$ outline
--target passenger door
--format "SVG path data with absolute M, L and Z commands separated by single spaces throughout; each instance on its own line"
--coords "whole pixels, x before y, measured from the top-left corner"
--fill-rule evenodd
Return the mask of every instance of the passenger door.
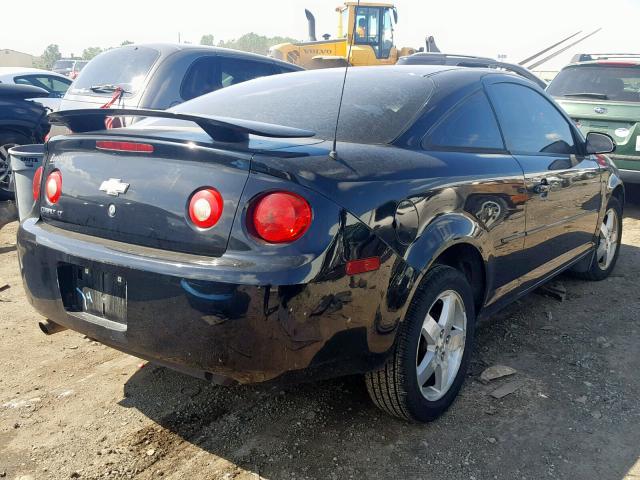
M 487 232 L 492 248 L 490 269 L 493 273 L 493 282 L 488 287 L 487 305 L 491 305 L 520 287 L 519 279 L 526 273 L 523 266 L 516 260 L 521 254 L 524 245 L 526 189 L 522 169 L 516 160 L 506 151 L 495 115 L 484 91 L 480 89 L 465 98 L 431 128 L 423 141 L 423 148 L 447 165 L 452 176 L 449 182 L 459 197 L 462 210 L 476 221 Z
M 534 89 L 522 84 L 501 81 L 487 85 L 491 100 L 496 110 L 507 148 L 517 160 L 524 170 L 527 193 L 525 248 L 523 252 L 522 261 L 528 272 L 522 279 L 523 286 L 528 287 L 536 283 L 548 274 L 584 253 L 593 245 L 601 199 L 600 169 L 595 157 L 584 154 L 584 141 L 570 122 L 549 99 Z

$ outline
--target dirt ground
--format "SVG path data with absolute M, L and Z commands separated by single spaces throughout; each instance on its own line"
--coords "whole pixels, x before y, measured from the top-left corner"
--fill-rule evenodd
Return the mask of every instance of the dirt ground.
M 443 418 L 426 426 L 410 425 L 382 414 L 370 403 L 362 381 L 358 377 L 292 387 L 220 387 L 161 368 L 115 351 L 69 330 L 46 338 L 37 327 L 38 316 L 27 303 L 20 279 L 15 247 L 16 222 L 0 230 L 0 284 L 11 287 L 0 294 L 0 478 L 17 479 L 111 478 L 224 479 L 362 479 L 366 478 L 449 479 L 640 479 L 640 288 L 640 195 L 636 191 L 625 212 L 623 245 L 617 267 L 610 278 L 597 284 L 561 277 L 568 294 L 564 302 L 534 292 L 479 327 L 475 361 L 459 399 Z M 479 378 L 484 368 L 498 363 L 516 368 L 516 375 L 484 385 Z M 520 382 L 517 391 L 497 401 L 488 393 L 513 380 Z

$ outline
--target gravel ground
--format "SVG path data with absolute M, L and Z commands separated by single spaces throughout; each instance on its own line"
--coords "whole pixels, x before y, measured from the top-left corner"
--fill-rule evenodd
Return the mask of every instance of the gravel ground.
M 47 338 L 37 328 L 38 315 L 28 306 L 19 276 L 15 246 L 16 222 L 0 230 L 0 285 L 10 285 L 0 296 L 0 478 L 19 479 L 109 478 L 228 479 L 351 479 L 374 478 L 441 479 L 640 479 L 640 358 L 638 346 L 640 338 L 640 198 L 637 191 L 626 211 L 624 238 L 618 265 L 611 278 L 599 283 L 587 283 L 563 276 L 558 279 L 568 291 L 564 301 L 536 293 L 529 295 L 479 327 L 477 351 L 470 375 L 457 402 L 442 419 L 425 426 L 410 425 L 386 416 L 372 406 L 360 378 L 347 378 L 321 383 L 287 387 L 218 387 L 121 354 L 69 330 Z M 486 367 L 498 364 L 516 368 L 516 374 L 483 385 L 479 375 Z M 491 391 L 516 381 L 516 391 L 500 399 L 492 398 Z

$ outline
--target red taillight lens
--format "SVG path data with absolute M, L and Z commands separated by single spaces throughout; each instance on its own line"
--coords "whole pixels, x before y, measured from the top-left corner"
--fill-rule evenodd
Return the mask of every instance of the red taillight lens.
M 189 217 L 193 224 L 200 228 L 211 228 L 218 222 L 222 214 L 224 204 L 222 196 L 216 189 L 210 188 L 205 188 L 197 191 L 193 194 L 189 202 L 188 209 Z
M 40 190 L 42 179 L 43 171 L 43 167 L 41 166 L 39 167 L 38 167 L 34 174 L 32 188 L 34 202 L 38 200 L 40 195 Z
M 45 183 L 45 193 L 48 200 L 51 204 L 55 204 L 59 199 L 61 195 L 62 191 L 62 178 L 60 170 L 53 170 L 49 175 Z
M 311 224 L 312 216 L 311 208 L 306 200 L 300 196 L 289 192 L 274 192 L 266 195 L 260 199 L 253 210 L 253 225 L 258 236 L 270 243 L 287 243 L 299 239 L 307 230 Z
M 96 148 L 102 150 L 122 152 L 150 153 L 154 153 L 154 149 L 153 145 L 149 144 L 133 142 L 113 141 L 96 141 Z

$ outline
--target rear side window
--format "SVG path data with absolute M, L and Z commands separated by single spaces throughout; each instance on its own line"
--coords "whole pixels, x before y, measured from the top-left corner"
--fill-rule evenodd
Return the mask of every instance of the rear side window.
M 541 94 L 527 87 L 511 83 L 500 83 L 488 86 L 492 102 L 495 107 L 502 129 L 507 147 L 511 152 L 530 154 L 544 153 L 555 154 L 575 154 L 576 150 L 574 138 L 569 124 L 552 103 Z
M 249 80 L 256 78 L 273 75 L 275 73 L 275 69 L 272 64 L 268 63 L 227 57 L 220 57 L 220 63 L 221 81 L 222 87 L 226 87 Z
M 218 60 L 215 56 L 208 56 L 197 59 L 189 68 L 181 86 L 181 95 L 183 99 L 188 100 L 216 90 L 221 88 L 220 75 Z
M 275 68 L 269 63 L 218 56 L 208 56 L 196 60 L 189 69 L 182 84 L 181 95 L 183 99 L 189 100 L 213 91 L 252 79 L 277 73 Z
M 35 86 L 46 90 L 55 97 L 62 97 L 69 87 L 72 81 L 48 75 L 28 75 L 24 76 L 15 77 L 14 80 L 15 84 L 30 85 Z
M 124 47 L 107 51 L 96 57 L 83 68 L 80 74 L 71 87 L 70 92 L 76 94 L 109 96 L 113 95 L 113 90 L 108 89 L 94 92 L 91 87 L 104 86 L 115 86 L 123 88 L 129 94 L 134 95 L 144 86 L 144 82 L 149 72 L 161 54 L 155 49 L 147 47 Z
M 433 128 L 423 142 L 423 148 L 435 147 L 450 148 L 503 150 L 504 146 L 497 122 L 490 104 L 483 91 L 478 91 L 466 99 L 445 116 L 443 120 Z
M 633 102 L 640 103 L 640 67 L 627 67 L 599 64 L 594 65 L 576 66 L 566 68 L 559 73 L 548 88 L 548 93 L 556 97 L 561 97 L 583 99 L 607 100 Z

